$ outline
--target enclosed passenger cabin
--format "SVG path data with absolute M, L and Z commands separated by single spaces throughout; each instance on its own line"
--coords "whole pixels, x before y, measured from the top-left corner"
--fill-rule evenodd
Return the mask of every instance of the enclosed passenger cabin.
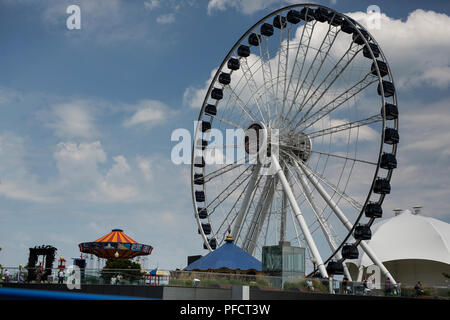
M 380 163 L 380 167 L 387 170 L 391 170 L 397 168 L 397 161 L 395 155 L 391 153 L 383 153 Z
M 260 33 L 265 36 L 269 37 L 273 35 L 274 31 L 273 26 L 271 24 L 265 23 L 261 25 L 260 29 Z
M 255 33 L 251 33 L 248 38 L 248 43 L 253 46 L 259 46 L 260 42 L 260 35 L 259 35 Z
M 381 218 L 383 213 L 381 205 L 378 203 L 370 202 L 372 203 L 368 203 L 365 208 L 365 216 L 369 218 Z
M 367 40 L 369 40 L 369 35 L 367 31 L 363 29 L 358 28 L 357 30 L 358 30 L 361 32 L 362 36 L 362 38 L 356 30 L 355 31 L 352 36 L 353 41 L 357 44 L 359 45 L 363 45 L 365 42 L 364 43 L 364 38 Z
M 209 235 L 210 234 L 212 229 L 210 223 L 201 223 L 201 225 L 203 232 L 205 235 Z M 202 231 L 198 230 L 198 233 L 201 234 L 201 232 Z
M 348 34 L 353 34 L 356 30 L 355 26 L 350 22 L 344 19 L 341 26 L 341 31 Z M 350 21 L 354 22 L 353 18 L 352 20 L 351 18 Z
M 380 54 L 380 50 L 378 46 L 376 44 L 372 43 L 368 43 L 368 45 L 365 45 L 363 48 L 363 56 L 370 59 L 373 57 L 370 54 L 370 53 L 369 46 L 375 58 L 378 58 Z
M 355 227 L 354 234 L 354 238 L 358 240 L 370 240 L 372 235 L 370 227 L 366 225 L 359 225 Z
M 231 77 L 229 73 L 222 72 L 219 76 L 219 83 L 220 83 L 224 85 L 228 85 L 231 81 Z
M 385 62 L 378 60 L 376 60 L 376 64 L 375 66 L 375 62 L 372 63 L 371 68 L 371 72 L 373 75 L 377 75 L 377 73 L 376 66 L 377 64 L 380 74 L 380 76 L 383 77 L 387 75 L 389 71 L 388 72 L 388 68 Z
M 395 92 L 395 88 L 392 82 L 387 81 L 383 80 L 382 83 L 384 94 L 385 97 L 391 97 Z M 379 83 L 378 86 L 377 90 L 379 95 L 381 95 L 381 87 Z
M 204 191 L 195 191 L 195 196 L 196 202 L 204 202 L 205 200 L 205 196 Z
M 286 17 L 279 15 L 278 15 L 274 17 L 273 22 L 273 26 L 278 29 L 280 29 L 285 28 L 287 24 L 286 21 Z
M 240 63 L 239 59 L 234 58 L 230 58 L 227 63 L 227 67 L 231 70 L 235 71 L 239 69 L 240 67 Z
M 327 266 L 326 269 L 327 273 L 330 275 L 343 275 L 344 273 L 344 268 L 342 262 L 338 261 L 330 261 Z
M 383 178 L 377 178 L 377 179 L 375 182 L 373 192 L 377 194 L 389 194 L 391 189 L 390 183 L 387 179 Z
M 214 88 L 213 90 L 212 88 L 211 94 L 211 98 L 218 100 L 221 100 L 223 97 L 223 90 L 218 88 Z
M 343 259 L 357 259 L 359 256 L 359 252 L 357 246 L 352 244 L 347 244 L 342 247 L 341 255 L 342 254 Z
M 217 247 L 217 242 L 215 238 L 210 238 L 212 239 L 208 239 L 208 242 L 211 248 L 211 249 L 215 250 Z M 204 249 L 208 249 L 207 245 L 204 243 L 203 247 Z
M 327 22 L 328 20 L 328 10 L 324 8 L 320 7 L 315 10 L 314 11 L 314 16 L 315 20 L 319 21 L 320 22 Z
M 385 106 L 385 119 L 388 120 L 394 120 L 398 118 L 398 107 L 395 105 L 394 104 L 386 103 Z
M 201 131 L 204 132 L 205 132 L 211 129 L 211 123 L 206 121 L 202 121 L 201 124 Z
M 205 114 L 209 115 L 214 116 L 217 114 L 217 109 L 215 105 L 207 104 L 205 108 Z
M 395 144 L 399 143 L 399 135 L 398 130 L 397 130 L 393 128 L 386 128 L 385 131 L 384 142 L 387 144 Z
M 300 16 L 300 12 L 296 10 L 289 10 L 287 14 L 287 21 L 293 24 L 295 24 L 299 23 L 301 19 Z
M 194 184 L 199 185 L 203 185 L 204 183 L 204 179 L 203 174 L 199 174 L 195 173 L 194 176 Z
M 205 208 L 199 208 L 201 207 L 197 208 L 197 211 L 199 219 L 206 219 L 208 216 L 207 209 Z
M 300 12 L 300 18 L 305 21 L 307 22 L 311 21 L 315 19 L 314 16 L 314 9 L 304 7 Z
M 243 57 L 248 57 L 250 54 L 250 50 L 249 46 L 245 45 L 240 45 L 238 48 L 238 52 L 237 50 L 238 56 Z
M 335 26 L 340 26 L 343 24 L 344 20 L 344 18 L 340 14 L 336 12 L 330 11 L 328 15 L 328 19 L 327 20 L 330 25 Z

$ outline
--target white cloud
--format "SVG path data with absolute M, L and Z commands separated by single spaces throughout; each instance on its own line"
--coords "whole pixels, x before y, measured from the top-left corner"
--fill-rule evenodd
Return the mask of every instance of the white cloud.
M 147 128 L 159 125 L 165 123 L 167 120 L 173 113 L 166 104 L 156 100 L 142 100 L 135 106 L 129 106 L 130 109 L 137 109 L 137 111 L 130 117 L 123 122 L 124 127 L 140 126 L 144 126 Z
M 0 157 L 2 160 L 2 164 L 0 167 L 0 194 L 8 198 L 27 201 L 43 203 L 55 201 L 53 197 L 49 195 L 46 189 L 39 180 L 38 176 L 30 171 L 26 163 L 27 151 L 26 140 L 11 133 L 4 133 L 0 135 Z
M 391 18 L 384 14 L 380 15 L 380 29 L 368 29 L 380 45 L 388 60 L 398 88 L 411 89 L 423 85 L 444 89 L 448 88 L 450 81 L 450 36 L 450 17 L 446 14 L 418 9 L 409 14 L 406 21 Z M 356 12 L 347 14 L 365 26 L 368 17 L 367 13 Z
M 139 156 L 137 159 L 139 169 L 143 175 L 143 176 L 146 181 L 150 181 L 152 177 L 152 166 L 150 161 L 149 160 Z
M 245 14 L 251 14 L 257 11 L 262 10 L 276 4 L 280 6 L 284 4 L 289 4 L 296 3 L 299 1 L 291 0 L 210 0 L 207 7 L 208 14 L 211 14 L 215 11 L 223 11 L 228 8 L 232 8 Z
M 210 74 L 210 78 L 206 81 L 203 87 L 201 87 L 191 86 L 185 89 L 183 96 L 183 104 L 184 106 L 188 106 L 192 108 L 201 108 L 206 94 L 209 86 L 214 76 L 217 71 L 217 68 L 212 70 Z
M 54 129 L 57 137 L 64 138 L 92 138 L 98 135 L 96 127 L 95 129 L 93 111 L 96 106 L 91 102 L 80 100 L 54 105 L 51 110 L 50 117 L 47 121 L 47 126 Z
M 169 24 L 175 22 L 175 14 L 173 13 L 169 13 L 157 17 L 156 22 L 159 24 Z
M 145 1 L 144 3 L 144 7 L 148 10 L 154 10 L 154 9 L 159 7 L 160 5 L 160 1 L 158 0 L 151 0 L 149 1 Z
M 7 88 L 1 87 L 0 88 L 0 105 L 3 104 L 11 103 L 11 102 L 20 100 L 23 98 L 21 93 L 15 90 Z
M 100 174 L 98 171 L 99 164 L 106 162 L 107 158 L 99 140 L 91 143 L 82 143 L 78 144 L 70 142 L 62 142 L 57 145 L 58 150 L 54 152 L 54 156 L 59 173 L 62 180 L 62 184 L 67 187 L 76 189 L 81 186 L 85 188 L 90 186 L 96 182 L 100 178 Z

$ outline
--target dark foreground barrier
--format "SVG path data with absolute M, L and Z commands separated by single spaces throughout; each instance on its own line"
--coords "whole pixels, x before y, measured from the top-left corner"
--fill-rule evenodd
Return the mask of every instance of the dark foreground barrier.
M 29 300 L 156 300 L 150 298 L 125 296 L 111 295 L 93 294 L 70 292 L 53 291 L 43 290 L 30 289 L 8 288 L 0 288 L 0 299 Z

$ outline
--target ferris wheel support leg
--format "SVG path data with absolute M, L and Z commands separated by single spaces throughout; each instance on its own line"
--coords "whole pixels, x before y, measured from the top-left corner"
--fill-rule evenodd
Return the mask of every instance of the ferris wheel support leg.
M 263 189 L 259 197 L 258 202 L 254 211 L 246 234 L 242 241 L 242 249 L 246 251 L 252 255 L 251 248 L 251 243 L 255 236 L 256 231 L 258 222 L 261 217 L 262 209 L 267 198 L 268 193 L 270 189 L 271 183 L 271 179 L 266 179 Z
M 267 216 L 268 209 L 269 209 L 272 203 L 273 198 L 275 191 L 276 184 L 277 182 L 275 176 L 269 180 L 270 182 L 268 186 L 267 195 L 265 199 L 259 215 L 257 221 L 255 222 L 255 226 L 249 243 L 247 252 L 253 255 L 259 235 L 260 235 L 264 222 Z
M 360 266 L 358 272 L 357 280 L 358 282 L 362 282 L 362 279 L 364 271 L 364 267 L 362 266 Z
M 313 174 L 309 172 L 307 168 L 300 162 L 299 165 L 303 172 L 308 178 L 328 205 L 333 211 L 336 215 L 341 221 L 349 232 L 352 228 L 353 227 L 351 223 L 347 218 L 342 211 L 332 199 L 320 183 Z M 361 241 L 360 244 L 365 253 L 367 254 L 374 264 L 378 266 L 383 274 L 390 279 L 392 284 L 395 285 L 396 283 L 394 279 L 390 273 L 376 255 L 375 253 L 368 245 L 365 241 Z
M 282 192 L 282 209 L 281 213 L 280 230 L 280 241 L 285 241 L 286 228 L 286 224 L 287 206 L 287 196 L 285 192 L 283 190 Z M 285 176 L 287 173 L 287 171 L 285 171 Z
M 239 238 L 242 226 L 243 219 L 246 213 L 248 208 L 249 202 L 253 193 L 256 183 L 257 180 L 262 167 L 260 163 L 259 163 L 257 164 L 256 164 L 253 170 L 254 170 L 250 179 L 249 184 L 244 197 L 243 202 L 237 216 L 236 222 L 233 227 L 232 234 L 235 240 L 236 244 L 238 239 Z
M 292 209 L 305 237 L 305 239 L 311 252 L 313 256 L 317 262 L 318 268 L 322 276 L 323 277 L 328 278 L 328 274 L 325 267 L 322 259 L 306 223 L 301 212 L 291 188 L 279 163 L 275 155 L 272 155 L 271 158 L 272 162 L 275 167 L 276 173 L 279 177 L 281 183 L 288 199 Z
M 310 188 L 307 183 L 305 176 L 296 161 L 294 161 L 294 165 L 297 170 L 299 178 L 301 184 L 305 195 L 307 199 L 310 204 L 314 214 L 326 238 L 330 248 L 333 251 L 335 251 L 337 247 L 336 243 L 333 237 L 330 229 L 326 222 L 320 214 L 320 212 L 316 205 L 312 196 L 312 192 Z M 352 282 L 352 278 L 346 264 L 343 264 L 345 276 Z M 337 252 L 338 259 L 342 258 L 341 252 Z

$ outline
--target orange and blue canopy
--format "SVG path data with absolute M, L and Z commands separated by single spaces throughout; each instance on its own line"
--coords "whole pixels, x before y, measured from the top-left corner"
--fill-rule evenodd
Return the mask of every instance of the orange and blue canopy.
M 153 249 L 153 247 L 149 245 L 140 244 L 128 236 L 120 229 L 113 229 L 111 232 L 103 236 L 92 242 L 79 243 L 79 248 L 82 253 L 94 254 L 98 257 L 108 259 L 112 258 L 125 259 L 130 259 L 139 256 L 146 255 L 150 255 Z M 115 256 L 117 252 L 118 257 Z

